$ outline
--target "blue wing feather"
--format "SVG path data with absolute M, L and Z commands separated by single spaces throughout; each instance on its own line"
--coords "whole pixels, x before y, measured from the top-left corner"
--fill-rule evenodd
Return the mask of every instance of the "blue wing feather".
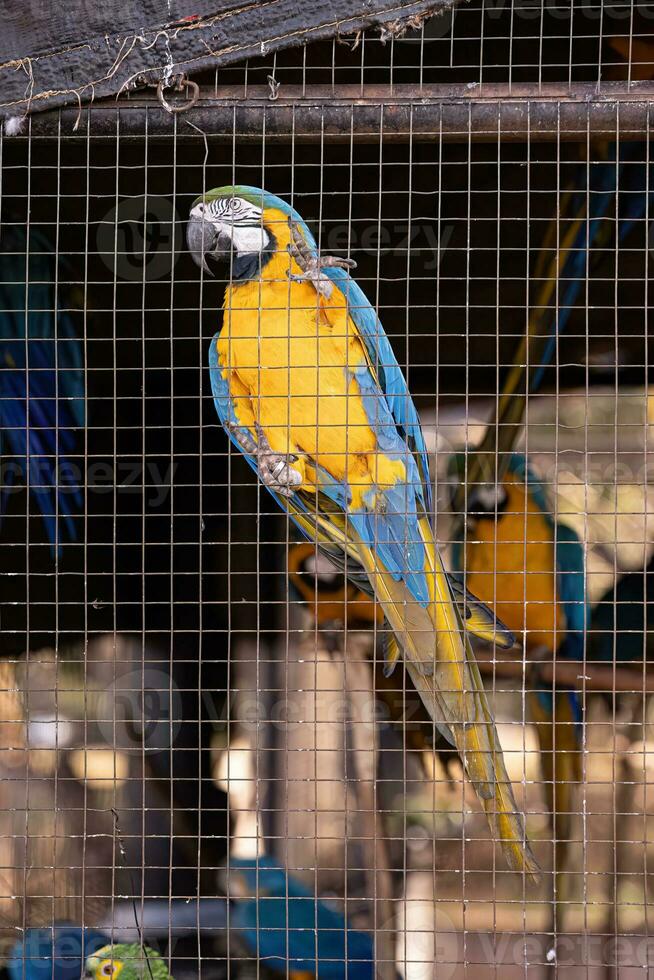
M 557 523 L 555 546 L 556 550 L 557 580 L 558 597 L 563 607 L 566 623 L 565 634 L 559 645 L 556 655 L 564 659 L 582 660 L 584 655 L 585 635 L 588 616 L 588 608 L 586 595 L 585 564 L 583 546 L 576 532 L 564 524 Z M 570 689 L 568 695 L 576 724 L 578 739 L 582 734 L 581 725 L 583 713 L 580 695 L 576 689 Z
M 425 508 L 430 514 L 432 504 L 431 483 L 429 471 L 429 459 L 417 411 L 408 389 L 403 373 L 394 354 L 392 347 L 375 311 L 360 287 L 344 268 L 334 267 L 326 270 L 327 275 L 334 281 L 346 298 L 350 315 L 360 334 L 377 377 L 376 389 L 384 392 L 386 406 L 396 425 L 404 436 L 408 445 L 418 462 L 420 478 L 420 492 L 424 499 Z
M 278 971 L 305 971 L 315 974 L 321 980 L 374 980 L 374 955 L 372 939 L 369 935 L 350 927 L 345 918 L 330 908 L 299 880 L 290 874 L 273 858 L 262 856 L 255 859 L 232 859 L 230 872 L 244 879 L 247 895 L 235 900 L 229 925 L 239 932 L 247 946 L 267 965 Z
M 563 607 L 566 619 L 566 636 L 559 649 L 560 654 L 576 660 L 583 660 L 584 646 L 584 637 L 588 619 L 588 607 L 586 595 L 585 563 L 583 545 L 576 532 L 572 528 L 557 522 L 556 529 L 556 560 L 558 575 L 557 581 L 559 600 Z
M 618 239 L 622 243 L 639 220 L 645 217 L 648 203 L 654 195 L 654 185 L 647 167 L 636 159 L 642 155 L 642 142 L 629 142 L 622 144 L 619 161 L 616 160 L 616 144 L 611 144 L 608 160 L 591 165 L 588 175 L 588 217 L 582 223 L 574 242 L 558 275 L 560 286 L 558 307 L 554 310 L 548 337 L 538 369 L 531 378 L 530 391 L 534 392 L 539 388 L 554 354 L 557 338 L 566 328 L 586 280 L 590 252 L 605 225 L 611 206 L 615 204 Z M 586 212 L 586 191 L 580 191 L 573 196 L 575 214 L 583 217 Z M 626 203 L 618 202 L 617 195 L 621 191 L 628 191 Z M 582 169 L 582 181 L 586 183 L 586 168 Z
M 19 476 L 27 482 L 40 510 L 49 541 L 54 551 L 62 537 L 60 526 L 72 541 L 76 536 L 73 510 L 82 506 L 80 485 L 66 456 L 75 449 L 75 431 L 84 425 L 84 383 L 82 367 L 82 348 L 69 315 L 55 308 L 54 282 L 55 260 L 49 241 L 36 231 L 31 230 L 28 255 L 25 228 L 11 226 L 3 233 L 0 280 L 0 428 L 4 455 L 13 457 L 13 466 L 5 465 L 3 491 L 0 497 L 0 514 L 5 512 L 9 492 Z

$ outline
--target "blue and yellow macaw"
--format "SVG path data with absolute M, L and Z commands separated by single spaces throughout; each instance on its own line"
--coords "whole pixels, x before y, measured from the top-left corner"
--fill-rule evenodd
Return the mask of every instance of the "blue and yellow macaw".
M 495 413 L 478 448 L 455 461 L 457 484 L 453 497 L 455 553 L 454 564 L 465 572 L 467 585 L 516 633 L 523 634 L 529 653 L 541 646 L 562 658 L 582 660 L 587 619 L 583 548 L 574 530 L 552 520 L 543 489 L 530 471 L 525 458 L 512 452 L 522 428 L 527 398 L 542 386 L 560 336 L 567 326 L 589 276 L 597 266 L 615 234 L 620 245 L 646 213 L 649 184 L 641 143 L 605 146 L 604 158 L 580 168 L 547 230 L 533 275 L 538 291 L 523 340 L 519 344 L 497 400 Z M 538 686 L 526 696 L 530 720 L 537 726 L 548 809 L 557 846 L 556 869 L 564 870 L 573 806 L 573 786 L 581 779 L 581 707 L 577 692 Z M 563 881 L 557 873 L 556 896 L 562 895 Z
M 451 584 L 443 568 L 430 524 L 431 496 L 427 453 L 417 414 L 392 348 L 370 303 L 349 273 L 350 262 L 318 255 L 314 239 L 300 215 L 283 200 L 255 187 L 232 186 L 215 189 L 194 201 L 186 237 L 196 262 L 208 272 L 211 259 L 228 259 L 231 275 L 225 294 L 223 327 L 210 346 L 210 373 L 216 409 L 233 443 L 243 452 L 260 479 L 306 537 L 313 541 L 355 581 L 367 581 L 390 627 L 385 666 L 390 673 L 403 652 L 406 668 L 437 729 L 458 749 L 487 814 L 494 838 L 501 842 L 510 867 L 536 876 L 537 869 L 513 795 L 491 713 Z
M 528 467 L 524 455 L 514 453 L 501 484 L 491 488 L 482 485 L 469 491 L 466 534 L 453 547 L 453 565 L 465 572 L 467 583 L 482 600 L 488 602 L 516 635 L 524 637 L 525 649 L 537 661 L 555 653 L 558 658 L 582 661 L 587 615 L 583 545 L 574 530 L 553 519 L 543 486 Z M 570 833 L 573 786 L 581 780 L 581 706 L 577 691 L 543 686 L 539 682 L 536 668 L 534 689 L 527 692 L 527 711 L 538 732 L 545 791 L 559 853 L 560 867 Z
M 304 541 L 291 545 L 288 552 L 288 575 L 293 597 L 303 602 L 317 626 L 326 631 L 343 628 L 365 630 L 374 633 L 378 627 L 383 630 L 384 622 L 384 612 L 369 591 L 364 591 L 331 562 L 320 555 L 314 544 Z
M 84 427 L 84 388 L 82 348 L 70 316 L 59 308 L 55 287 L 56 261 L 51 244 L 42 234 L 32 229 L 29 236 L 29 249 L 26 228 L 8 224 L 3 230 L 0 249 L 0 453 L 4 459 L 0 491 L 0 516 L 6 511 L 8 497 L 17 481 L 24 481 L 37 502 L 51 547 L 56 553 L 64 538 L 76 540 L 74 513 L 82 507 L 83 501 L 78 479 L 69 459 L 76 447 L 76 430 Z
M 537 663 L 555 657 L 583 662 L 587 610 L 583 545 L 574 530 L 553 519 L 543 487 L 531 471 L 523 454 L 512 454 L 501 482 L 493 487 L 482 485 L 468 489 L 466 531 L 453 547 L 453 564 L 465 573 L 467 583 L 479 597 L 489 603 L 515 633 L 523 638 L 527 656 L 535 661 L 527 676 L 526 717 L 536 728 L 545 799 L 549 813 L 554 845 L 553 903 L 551 910 L 553 936 L 562 925 L 567 882 L 565 876 L 577 784 L 582 781 L 582 707 L 577 690 L 540 682 Z
M 577 185 L 565 193 L 557 216 L 548 227 L 533 276 L 540 289 L 525 338 L 519 346 L 498 399 L 497 410 L 479 447 L 465 460 L 457 460 L 459 482 L 454 497 L 454 514 L 466 517 L 468 543 L 464 557 L 461 546 L 456 549 L 455 564 L 465 571 L 467 583 L 513 631 L 526 630 L 527 647 L 543 646 L 562 657 L 583 660 L 583 635 L 587 622 L 583 549 L 575 533 L 565 525 L 552 522 L 543 489 L 529 470 L 525 458 L 511 451 L 521 429 L 527 398 L 541 387 L 561 333 L 565 330 L 589 275 L 615 234 L 620 245 L 646 213 L 650 186 L 641 143 L 611 144 L 604 149 L 605 158 L 579 170 Z M 540 692 L 529 696 L 532 720 L 538 721 L 546 784 L 552 787 L 549 802 L 555 813 L 555 799 L 568 811 L 569 795 L 563 783 L 556 793 L 554 771 L 562 778 L 579 779 L 579 757 L 576 745 L 580 707 L 573 692 L 547 699 Z M 566 839 L 570 820 L 559 813 L 556 837 Z M 562 749 L 562 759 L 551 762 L 554 743 Z M 454 537 L 462 539 L 462 525 L 460 521 Z M 530 345 L 540 344 L 537 357 Z
M 371 935 L 351 927 L 342 915 L 330 908 L 299 880 L 287 872 L 277 859 L 266 856 L 255 858 L 231 858 L 227 884 L 230 897 L 230 929 L 262 964 L 295 980 L 316 977 L 320 980 L 375 980 L 374 946 Z

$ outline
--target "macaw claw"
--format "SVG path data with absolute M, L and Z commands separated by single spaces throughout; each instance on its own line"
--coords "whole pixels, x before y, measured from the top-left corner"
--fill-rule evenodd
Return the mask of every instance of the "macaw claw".
M 258 465 L 259 475 L 263 483 L 272 490 L 282 496 L 291 497 L 302 483 L 302 474 L 291 465 L 289 458 L 273 453 L 269 454 L 265 453 L 258 456 Z
M 264 485 L 274 492 L 289 498 L 303 482 L 302 474 L 292 466 L 293 456 L 280 454 L 273 451 L 261 426 L 255 422 L 257 437 L 256 441 L 248 431 L 239 426 L 229 422 L 226 426 L 245 454 L 256 457 L 259 476 Z
M 356 262 L 351 259 L 334 256 L 321 256 L 314 254 L 303 236 L 297 223 L 289 217 L 289 224 L 292 240 L 288 247 L 288 251 L 302 271 L 300 275 L 289 272 L 287 277 L 294 281 L 310 281 L 318 293 L 329 300 L 333 291 L 334 283 L 322 270 L 326 268 L 332 268 L 337 267 L 349 270 L 356 268 Z

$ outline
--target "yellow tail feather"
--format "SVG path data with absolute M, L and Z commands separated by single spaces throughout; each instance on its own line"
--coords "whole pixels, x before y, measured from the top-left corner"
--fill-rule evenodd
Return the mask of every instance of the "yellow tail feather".
M 501 846 L 511 870 L 523 871 L 537 881 L 540 871 L 525 834 L 523 818 L 517 807 L 481 678 L 445 573 L 435 548 L 430 525 L 426 517 L 419 522 L 427 553 L 426 573 L 434 603 L 427 609 L 411 599 L 403 583 L 396 582 L 369 548 L 351 536 L 341 515 L 302 514 L 289 500 L 287 507 L 309 536 L 318 542 L 335 544 L 364 567 L 374 592 L 405 655 L 406 667 L 421 698 L 434 723 L 459 751 L 468 774 L 481 800 L 494 838 Z
M 501 845 L 510 868 L 526 872 L 536 880 L 539 869 L 525 835 L 522 816 L 518 811 L 479 672 L 432 540 L 425 540 L 428 556 L 428 577 L 433 596 L 433 604 L 426 609 L 410 597 L 402 582 L 396 582 L 372 551 L 362 543 L 358 543 L 358 556 L 366 571 L 387 618 L 405 654 L 406 665 L 413 682 L 435 724 L 446 731 L 461 755 L 468 775 L 481 799 L 494 837 Z M 421 532 L 426 539 L 429 526 L 426 520 Z
M 478 794 L 487 817 L 493 838 L 500 844 L 508 864 L 513 871 L 524 871 L 535 881 L 539 880 L 540 870 L 525 834 L 523 818 L 518 809 L 503 758 L 500 744 L 487 706 L 487 718 L 474 727 L 485 733 L 479 741 L 488 741 L 490 728 L 496 749 L 487 749 L 481 754 L 481 758 L 456 736 L 464 726 L 460 725 L 452 728 L 453 739 L 465 763 L 466 771 Z M 407 668 L 430 714 L 435 695 L 428 683 L 430 679 L 413 670 L 408 662 Z M 482 795 L 479 788 L 480 762 L 483 763 L 483 777 L 487 778 L 486 763 L 490 764 L 493 773 L 492 794 Z M 480 696 L 485 702 L 485 694 Z
M 544 785 L 545 800 L 551 820 L 554 838 L 557 843 L 557 864 L 563 868 L 570 840 L 575 788 L 582 778 L 582 765 L 575 720 L 571 709 L 568 692 L 563 691 L 553 695 L 553 716 L 541 704 L 538 692 L 531 691 L 528 695 L 528 708 L 530 717 L 535 724 L 539 742 L 541 768 Z

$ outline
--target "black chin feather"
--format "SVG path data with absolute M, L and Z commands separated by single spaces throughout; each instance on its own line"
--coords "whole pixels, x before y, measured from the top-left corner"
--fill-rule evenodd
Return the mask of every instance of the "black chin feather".
M 234 282 L 241 283 L 258 278 L 261 272 L 269 262 L 277 248 L 277 241 L 273 233 L 266 227 L 266 231 L 269 237 L 268 243 L 262 252 L 254 252 L 245 254 L 240 256 L 234 255 L 232 266 L 232 279 Z

